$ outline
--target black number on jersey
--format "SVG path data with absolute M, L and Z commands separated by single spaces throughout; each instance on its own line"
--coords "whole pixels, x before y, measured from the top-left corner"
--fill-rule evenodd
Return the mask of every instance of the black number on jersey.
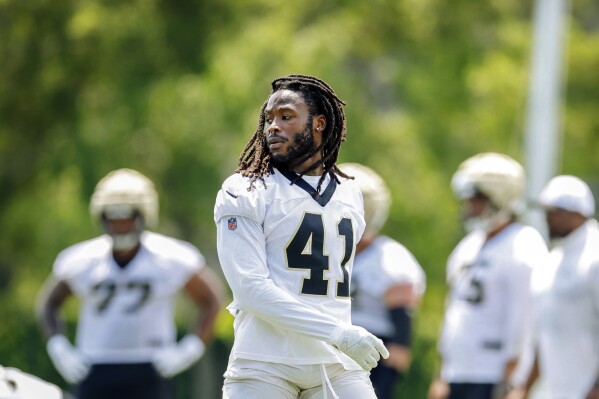
M 478 278 L 473 278 L 470 282 L 469 289 L 470 287 L 470 292 L 464 299 L 468 302 L 474 305 L 480 305 L 484 300 L 484 286 L 481 280 L 477 279 Z
M 351 257 L 353 250 L 353 229 L 351 220 L 347 218 L 343 218 L 337 226 L 339 235 L 344 237 L 345 247 L 344 257 L 341 263 L 343 275 L 343 280 L 337 283 L 337 296 L 344 297 L 350 297 L 350 280 L 348 271 L 345 266 Z
M 124 310 L 127 313 L 133 313 L 140 309 L 144 305 L 148 299 L 150 295 L 151 291 L 151 287 L 150 283 L 141 281 L 143 282 L 130 282 L 126 285 L 128 290 L 134 290 L 139 291 L 139 299 Z
M 100 299 L 96 307 L 98 312 L 100 313 L 106 310 L 110 303 L 111 303 L 116 291 L 116 284 L 112 281 L 104 281 L 97 284 L 93 287 L 93 291 L 99 295 Z
M 312 295 L 328 295 L 328 280 L 324 278 L 324 272 L 329 269 L 329 257 L 324 254 L 324 244 L 325 230 L 321 214 L 306 213 L 295 235 L 286 248 L 287 263 L 289 268 L 310 270 L 310 278 L 304 278 L 302 286 L 301 293 Z M 344 280 L 337 282 L 337 297 L 349 297 L 349 274 L 345 266 L 351 257 L 353 251 L 354 239 L 352 224 L 351 220 L 343 217 L 337 226 L 338 235 L 344 237 L 344 254 L 341 265 Z
M 124 290 L 130 291 L 139 291 L 139 298 L 124 309 L 124 313 L 133 313 L 140 309 L 146 302 L 150 296 L 151 292 L 151 284 L 144 281 L 134 281 L 130 282 L 125 285 L 117 285 L 114 281 L 109 280 L 100 282 L 93 287 L 93 291 L 98 295 L 99 300 L 96 306 L 97 311 L 100 313 L 104 312 L 112 302 L 116 295 Z

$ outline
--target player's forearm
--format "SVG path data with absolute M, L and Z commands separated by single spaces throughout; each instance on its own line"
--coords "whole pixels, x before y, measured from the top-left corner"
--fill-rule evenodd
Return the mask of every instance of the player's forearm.
M 315 309 L 301 303 L 284 291 L 273 285 L 271 280 L 258 280 L 247 280 L 244 288 L 237 290 L 236 297 L 243 310 L 251 313 L 274 326 L 298 333 L 331 343 L 334 341 L 333 337 L 339 326 L 339 321 Z
M 525 265 L 517 269 L 513 274 L 516 280 L 512 282 L 505 296 L 509 301 L 506 305 L 506 312 L 507 318 L 504 324 L 504 334 L 505 338 L 507 355 L 509 358 L 518 357 L 525 342 L 525 336 L 527 329 L 531 328 L 530 324 L 531 306 L 531 300 L 529 284 L 530 273 Z
M 210 342 L 213 337 L 214 327 L 218 314 L 223 307 L 224 297 L 224 291 L 220 281 L 208 267 L 204 267 L 199 273 L 192 276 L 185 286 L 186 293 L 196 302 L 198 309 L 198 322 L 195 333 L 204 343 Z
M 302 303 L 282 289 L 276 286 L 270 277 L 266 263 L 265 242 L 260 226 L 246 218 L 251 224 L 238 222 L 238 233 L 233 240 L 229 234 L 222 234 L 227 227 L 220 224 L 227 222 L 222 220 L 217 225 L 217 244 L 220 263 L 224 273 L 236 300 L 244 311 L 251 313 L 274 326 L 329 342 L 338 330 L 339 323 L 336 319 Z
M 203 342 L 206 343 L 210 342 L 213 338 L 214 332 L 214 326 L 219 312 L 221 308 L 220 302 L 212 302 L 206 306 L 202 310 L 202 314 L 199 321 L 196 333 Z
M 67 284 L 61 281 L 49 281 L 45 286 L 38 305 L 37 314 L 38 321 L 45 338 L 48 339 L 54 335 L 66 333 L 66 328 L 64 322 L 60 316 L 60 309 L 65 300 L 72 294 L 70 289 Z
M 533 355 L 534 356 L 530 365 L 527 370 L 523 373 L 519 374 L 517 369 L 510 377 L 510 384 L 514 389 L 519 390 L 524 394 L 524 397 L 526 397 L 539 376 L 539 369 L 538 358 L 535 352 Z

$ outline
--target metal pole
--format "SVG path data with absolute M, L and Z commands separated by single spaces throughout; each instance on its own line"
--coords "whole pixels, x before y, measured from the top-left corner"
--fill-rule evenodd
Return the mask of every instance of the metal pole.
M 529 204 L 535 201 L 546 182 L 557 173 L 560 155 L 561 127 L 561 108 L 560 103 L 562 83 L 562 64 L 565 33 L 564 25 L 567 8 L 567 0 L 536 0 L 534 19 L 533 44 L 531 61 L 530 82 L 525 135 L 525 165 L 527 176 L 527 199 Z M 537 228 L 547 237 L 545 221 L 541 210 L 529 206 L 525 218 L 526 222 Z

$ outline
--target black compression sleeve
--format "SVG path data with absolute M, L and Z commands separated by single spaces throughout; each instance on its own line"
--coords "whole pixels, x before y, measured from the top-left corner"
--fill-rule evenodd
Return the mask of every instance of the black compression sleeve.
M 391 342 L 393 342 L 406 347 L 411 347 L 412 323 L 412 310 L 405 307 L 401 307 L 397 308 L 393 308 L 389 309 L 390 318 L 395 330 L 394 334 L 391 338 Z

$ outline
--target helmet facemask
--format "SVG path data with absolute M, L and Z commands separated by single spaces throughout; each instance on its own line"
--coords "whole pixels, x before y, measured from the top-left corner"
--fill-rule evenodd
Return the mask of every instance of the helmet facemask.
M 119 169 L 108 174 L 98 183 L 90 201 L 90 213 L 95 220 L 100 220 L 104 231 L 113 238 L 113 248 L 117 250 L 125 250 L 132 249 L 138 245 L 142 233 L 146 227 L 156 226 L 158 219 L 158 197 L 153 184 L 149 179 L 137 171 L 129 169 Z M 112 231 L 115 224 L 126 223 L 125 218 L 134 221 L 129 229 L 123 232 L 119 231 Z
M 469 232 L 479 229 L 489 233 L 508 223 L 523 211 L 522 195 L 524 190 L 524 170 L 520 164 L 506 155 L 495 153 L 481 153 L 468 159 L 461 164 L 452 178 L 451 184 L 455 197 L 462 201 L 476 201 L 476 197 L 487 199 L 483 209 L 470 216 L 467 207 L 463 213 L 464 227 Z M 464 206 L 473 206 L 471 203 Z
M 513 217 L 511 211 L 498 207 L 485 195 L 479 192 L 475 195 L 477 196 L 484 197 L 486 202 L 481 212 L 476 215 L 469 215 L 470 202 L 472 197 L 463 200 L 461 212 L 464 228 L 469 233 L 476 230 L 481 230 L 488 234 L 510 221 Z
M 102 213 L 101 220 L 104 232 L 112 238 L 114 250 L 125 251 L 133 249 L 140 243 L 141 235 L 145 228 L 145 220 L 142 213 L 136 209 L 126 205 L 114 205 L 106 207 Z M 112 224 L 124 222 L 131 219 L 133 220 L 132 226 L 127 232 L 114 231 Z

